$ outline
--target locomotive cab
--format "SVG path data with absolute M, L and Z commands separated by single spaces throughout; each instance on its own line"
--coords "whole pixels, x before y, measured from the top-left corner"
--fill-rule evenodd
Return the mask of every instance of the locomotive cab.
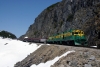
M 73 40 L 74 38 L 75 45 L 85 45 L 86 43 L 86 39 L 83 31 L 79 30 L 75 30 L 72 32 Z

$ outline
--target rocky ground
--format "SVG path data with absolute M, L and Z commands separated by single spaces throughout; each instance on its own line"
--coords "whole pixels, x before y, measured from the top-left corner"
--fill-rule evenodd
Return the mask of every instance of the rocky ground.
M 39 49 L 32 53 L 23 60 L 21 62 L 15 63 L 17 64 L 13 67 L 29 67 L 33 64 L 37 64 L 37 65 L 42 62 L 44 62 L 44 63 L 50 60 L 52 60 L 57 56 L 59 56 L 68 51 L 74 50 L 76 52 L 73 52 L 64 57 L 61 58 L 53 65 L 50 67 L 100 67 L 100 49 L 87 48 L 81 47 L 67 46 L 61 45 L 57 45 L 51 44 L 53 45 L 42 45 Z

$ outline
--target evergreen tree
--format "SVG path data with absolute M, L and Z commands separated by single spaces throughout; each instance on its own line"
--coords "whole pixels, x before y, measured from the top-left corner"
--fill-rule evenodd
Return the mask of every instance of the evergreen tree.
M 5 38 L 9 38 L 16 39 L 17 37 L 13 34 L 9 32 L 5 31 L 1 31 L 0 34 L 1 37 Z

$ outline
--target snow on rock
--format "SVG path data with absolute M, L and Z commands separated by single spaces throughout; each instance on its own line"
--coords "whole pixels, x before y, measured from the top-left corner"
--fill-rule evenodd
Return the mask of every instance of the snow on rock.
M 7 39 L 9 38 L 4 39 L 0 37 L 0 67 L 14 67 L 14 64 L 18 63 L 17 62 L 22 60 L 26 57 L 28 57 L 26 56 L 33 52 L 41 46 L 36 46 L 38 45 L 34 43 L 30 45 L 31 44 L 27 43 L 17 40 Z
M 65 56 L 70 53 L 72 52 L 76 52 L 74 50 L 73 51 L 69 51 L 58 57 L 57 57 L 54 59 L 45 63 L 41 63 L 38 65 L 33 64 L 31 67 L 49 67 L 59 60 L 61 57 Z

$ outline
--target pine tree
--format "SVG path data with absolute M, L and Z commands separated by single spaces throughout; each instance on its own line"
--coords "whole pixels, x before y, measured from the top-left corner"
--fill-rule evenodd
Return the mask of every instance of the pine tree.
M 5 31 L 0 31 L 0 36 L 4 38 L 9 38 L 16 39 L 17 37 L 13 34 L 9 32 Z

